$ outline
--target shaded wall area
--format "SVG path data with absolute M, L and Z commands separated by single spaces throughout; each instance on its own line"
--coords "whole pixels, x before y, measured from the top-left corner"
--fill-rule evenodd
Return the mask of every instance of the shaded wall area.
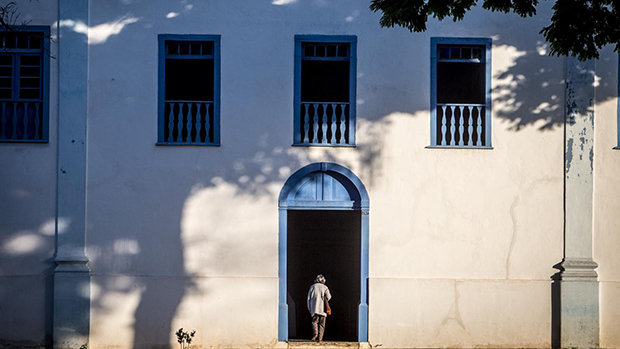
M 57 109 L 57 62 L 51 57 L 49 73 L 49 143 L 42 144 L 24 143 L 0 143 L 0 347 L 35 348 L 51 347 L 53 294 L 53 278 L 56 228 L 61 234 L 71 222 L 61 219 L 56 223 L 57 124 L 58 120 Z M 21 1 L 16 2 L 19 14 L 18 23 L 25 22 L 29 25 L 51 26 L 51 36 L 56 34 L 55 22 L 58 14 L 57 0 L 39 2 Z M 57 41 L 51 41 L 49 54 L 53 57 L 57 54 Z

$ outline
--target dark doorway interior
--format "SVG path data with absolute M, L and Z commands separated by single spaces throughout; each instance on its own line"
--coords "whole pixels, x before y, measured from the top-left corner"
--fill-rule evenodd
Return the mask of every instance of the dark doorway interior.
M 317 274 L 324 275 L 333 298 L 330 302 L 333 314 L 327 317 L 324 340 L 333 341 L 357 341 L 358 307 L 360 298 L 361 230 L 361 211 L 289 210 L 287 220 L 288 234 L 287 245 L 287 278 L 289 317 L 289 339 L 303 339 L 308 340 L 312 337 L 311 318 L 306 306 L 307 293 Z

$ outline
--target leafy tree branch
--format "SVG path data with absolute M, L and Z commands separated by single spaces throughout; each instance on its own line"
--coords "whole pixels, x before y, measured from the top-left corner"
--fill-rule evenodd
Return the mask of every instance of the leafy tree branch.
M 620 0 L 556 0 L 554 6 L 550 25 L 542 28 L 540 32 L 550 45 L 550 55 L 565 56 L 574 56 L 581 60 L 599 58 L 599 50 L 605 45 L 615 45 L 615 51 L 620 53 Z M 422 32 L 427 30 L 426 24 L 430 16 L 442 20 L 449 18 L 456 22 L 463 19 L 465 15 L 474 6 L 478 4 L 478 0 L 372 0 L 370 6 L 371 11 L 383 13 L 379 23 L 383 27 L 391 27 L 398 26 L 406 28 L 413 32 Z M 482 0 L 482 8 L 495 12 L 514 13 L 522 17 L 530 17 L 536 15 L 537 0 Z

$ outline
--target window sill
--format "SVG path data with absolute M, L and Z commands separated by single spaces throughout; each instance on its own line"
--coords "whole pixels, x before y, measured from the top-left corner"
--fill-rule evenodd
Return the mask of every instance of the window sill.
M 174 143 L 162 142 L 158 142 L 154 145 L 159 146 L 200 146 L 205 147 L 203 146 L 210 147 L 220 147 L 221 145 L 222 144 L 208 143 Z
M 611 148 L 614 150 L 620 150 L 620 146 L 615 146 L 617 147 Z
M 429 145 L 424 148 L 431 149 L 450 149 L 469 150 L 491 150 L 495 148 L 488 146 L 433 146 Z
M 356 148 L 356 145 L 340 144 L 292 144 L 293 147 L 309 147 L 307 148 L 313 147 L 317 147 L 346 148 Z

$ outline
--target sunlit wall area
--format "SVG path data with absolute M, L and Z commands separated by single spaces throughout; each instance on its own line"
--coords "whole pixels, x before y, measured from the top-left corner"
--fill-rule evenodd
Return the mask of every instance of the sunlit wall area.
M 620 335 L 617 330 L 617 324 L 620 320 L 620 281 L 619 262 L 617 256 L 620 251 L 620 240 L 618 233 L 620 226 L 620 189 L 618 175 L 620 168 L 620 150 L 614 148 L 618 147 L 617 139 L 618 126 L 618 54 L 612 52 L 611 47 L 601 52 L 601 57 L 596 63 L 596 92 L 595 117 L 594 186 L 594 251 L 595 261 L 599 264 L 598 270 L 600 285 L 600 299 L 601 347 L 620 347 Z
M 51 344 L 52 320 L 52 298 L 53 258 L 55 245 L 56 223 L 56 172 L 57 148 L 55 131 L 58 120 L 56 103 L 48 103 L 49 109 L 41 112 L 48 113 L 47 125 L 50 129 L 48 142 L 35 142 L 16 140 L 3 140 L 0 146 L 0 219 L 0 345 L 47 345 Z M 51 38 L 41 38 L 51 43 L 49 52 L 43 52 L 40 57 L 49 58 L 49 71 L 46 75 L 51 86 L 57 85 L 57 63 L 54 59 L 58 49 L 54 40 L 56 33 L 57 7 L 55 0 L 40 3 L 18 2 L 21 13 L 16 22 L 20 25 L 24 22 L 32 26 L 43 26 L 50 28 Z M 49 102 L 57 99 L 56 89 L 49 89 Z M 5 99 L 1 105 L 7 108 L 4 113 L 9 113 L 11 101 Z M 60 221 L 57 228 L 60 234 L 69 222 Z M 7 131 L 8 123 L 4 118 L 3 126 Z M 14 139 L 22 135 L 21 129 Z

